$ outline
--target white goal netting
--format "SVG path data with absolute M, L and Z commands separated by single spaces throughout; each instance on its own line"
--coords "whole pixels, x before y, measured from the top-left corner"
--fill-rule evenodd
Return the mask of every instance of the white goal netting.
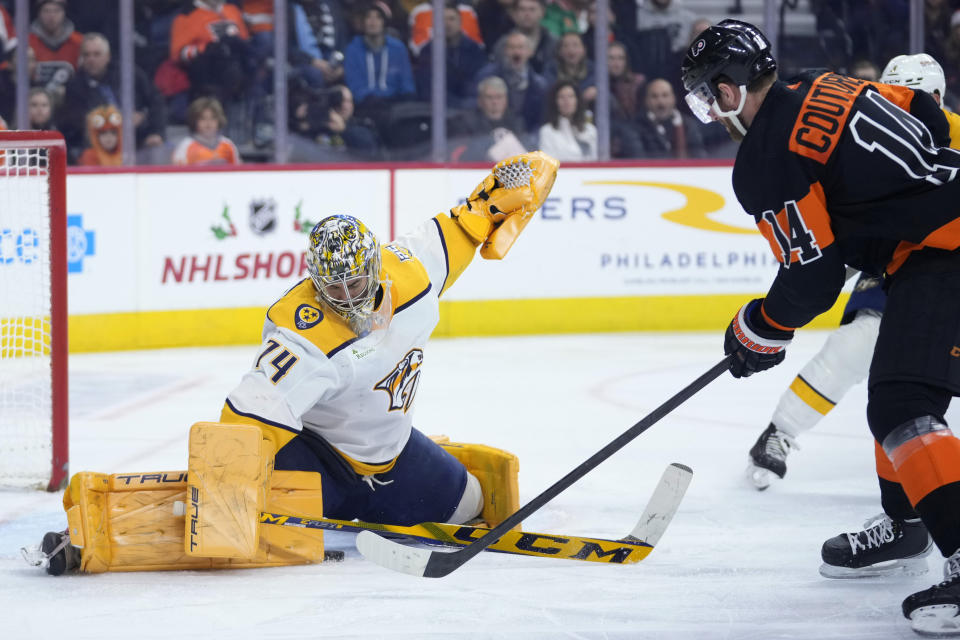
M 50 483 L 53 452 L 53 396 L 51 346 L 51 238 L 48 152 L 46 148 L 4 148 L 0 140 L 0 487 L 45 487 Z

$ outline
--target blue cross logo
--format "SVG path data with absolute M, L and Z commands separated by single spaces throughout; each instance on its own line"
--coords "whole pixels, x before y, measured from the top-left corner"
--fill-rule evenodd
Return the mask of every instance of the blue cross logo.
M 95 255 L 95 232 L 83 229 L 82 214 L 67 215 L 67 245 L 68 273 L 81 273 L 83 269 L 83 258 Z

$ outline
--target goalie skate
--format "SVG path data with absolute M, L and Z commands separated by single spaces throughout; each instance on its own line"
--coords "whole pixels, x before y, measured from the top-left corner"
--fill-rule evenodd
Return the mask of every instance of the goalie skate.
M 944 568 L 944 581 L 925 590 L 912 594 L 905 599 L 902 606 L 903 613 L 911 622 L 911 628 L 918 634 L 928 637 L 960 637 L 960 574 L 960 553 L 956 553 L 946 560 Z
M 58 576 L 64 573 L 73 571 L 79 567 L 80 561 L 80 550 L 70 544 L 70 538 L 66 530 L 62 532 L 49 532 L 45 534 L 41 544 L 28 547 L 21 548 L 21 552 L 24 558 L 30 565 L 44 568 L 49 575 Z
M 858 532 L 840 534 L 824 542 L 821 553 L 823 561 L 819 571 L 824 577 L 845 579 L 850 578 L 881 577 L 895 575 L 920 575 L 927 572 L 926 556 L 932 551 L 932 541 L 924 525 L 919 521 L 894 520 L 885 514 L 881 514 L 863 523 L 865 528 Z

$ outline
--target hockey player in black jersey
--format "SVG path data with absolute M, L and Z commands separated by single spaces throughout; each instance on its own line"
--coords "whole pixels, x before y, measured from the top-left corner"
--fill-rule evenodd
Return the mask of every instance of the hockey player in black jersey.
M 746 478 L 755 488 L 761 491 L 767 489 L 775 477 L 783 478 L 787 470 L 786 458 L 795 449 L 800 449 L 797 441 L 802 434 L 816 426 L 844 397 L 852 387 L 866 380 L 886 300 L 882 278 L 860 273 L 843 312 L 839 327 L 829 335 L 822 347 L 801 369 L 782 394 L 769 423 L 749 451 Z M 886 65 L 880 77 L 880 83 L 906 86 L 929 93 L 938 103 L 949 124 L 949 146 L 960 150 L 960 115 L 943 108 L 946 83 L 945 74 L 940 65 L 929 54 L 896 55 Z M 885 476 L 889 461 L 877 445 L 876 454 L 879 475 Z M 937 128 L 935 123 L 926 123 L 932 130 Z M 857 272 L 849 268 L 848 278 Z
M 959 152 L 947 148 L 948 126 L 935 101 L 923 91 L 863 81 L 828 72 L 805 74 L 789 82 L 779 81 L 768 41 L 754 25 L 728 19 L 702 32 L 693 42 L 681 66 L 690 109 L 706 123 L 718 119 L 741 144 L 733 171 L 733 187 L 742 207 L 751 215 L 782 265 L 766 296 L 743 305 L 725 333 L 724 352 L 733 355 L 730 371 L 738 379 L 781 363 L 795 330 L 832 306 L 841 291 L 847 266 L 884 278 L 888 298 L 869 374 L 868 424 L 889 465 L 879 479 L 884 515 L 858 532 L 842 534 L 823 543 L 824 574 L 833 577 L 859 577 L 893 564 L 907 569 L 919 565 L 931 546 L 924 526 L 947 560 L 945 582 L 906 598 L 902 609 L 917 631 L 960 634 L 960 488 L 960 442 L 945 424 L 944 414 L 953 395 L 960 394 L 960 160 Z

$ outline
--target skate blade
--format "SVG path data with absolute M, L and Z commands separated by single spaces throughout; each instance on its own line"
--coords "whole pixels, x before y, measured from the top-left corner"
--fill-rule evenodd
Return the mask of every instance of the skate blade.
M 820 576 L 831 579 L 853 579 L 908 576 L 919 576 L 927 573 L 929 569 L 927 564 L 926 553 L 922 556 L 888 561 L 860 568 L 840 567 L 823 563 L 819 569 Z
M 910 613 L 911 627 L 917 634 L 927 637 L 937 638 L 960 637 L 960 619 L 957 615 L 960 611 L 956 605 L 943 604 L 921 607 Z
M 778 476 L 767 469 L 761 468 L 750 462 L 745 472 L 746 479 L 750 485 L 759 491 L 765 491 L 770 485 Z
M 49 565 L 49 559 L 46 553 L 43 552 L 40 545 L 28 545 L 30 546 L 21 547 L 20 551 L 23 558 L 29 565 L 46 569 Z

